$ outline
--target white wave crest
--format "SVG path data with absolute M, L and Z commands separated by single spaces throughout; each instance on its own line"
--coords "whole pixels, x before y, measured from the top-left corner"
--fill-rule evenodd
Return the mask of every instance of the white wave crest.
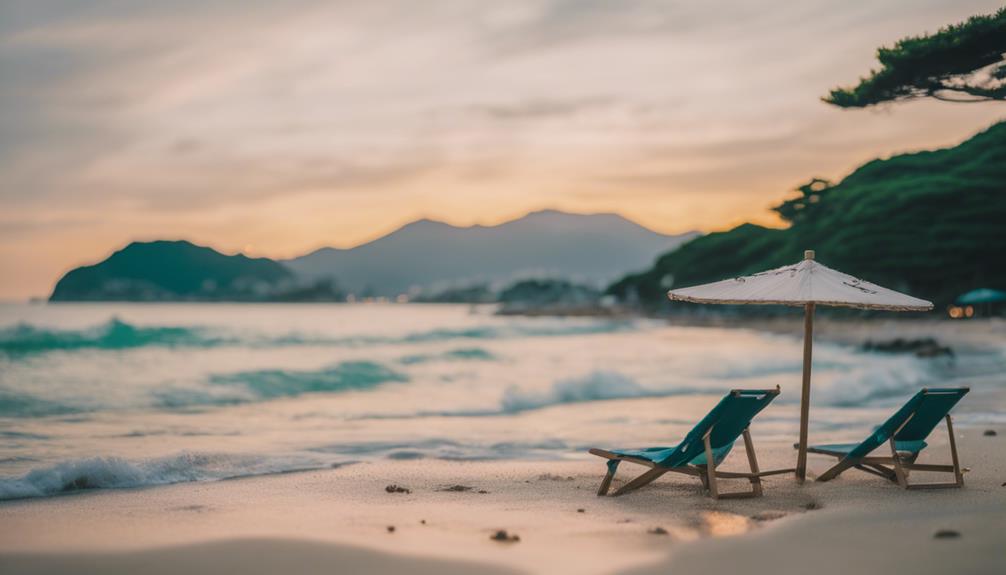
M 836 407 L 857 407 L 867 405 L 876 400 L 895 399 L 903 400 L 923 387 L 934 384 L 932 360 L 925 360 L 912 357 L 876 357 L 864 356 L 860 364 L 853 367 L 833 378 L 820 383 L 814 382 L 813 401 Z
M 203 481 L 322 468 L 321 462 L 301 458 L 192 453 L 183 453 L 178 455 L 134 462 L 118 457 L 97 457 L 67 461 L 48 467 L 35 469 L 20 477 L 0 478 L 0 500 L 43 497 L 90 489 L 129 488 L 194 481 Z
M 556 381 L 549 389 L 542 391 L 527 391 L 514 386 L 508 387 L 504 392 L 501 402 L 502 412 L 515 412 L 539 408 L 551 405 L 585 402 L 612 399 L 640 397 L 655 395 L 654 392 L 643 387 L 630 377 L 614 371 L 596 370 L 584 376 L 567 378 Z

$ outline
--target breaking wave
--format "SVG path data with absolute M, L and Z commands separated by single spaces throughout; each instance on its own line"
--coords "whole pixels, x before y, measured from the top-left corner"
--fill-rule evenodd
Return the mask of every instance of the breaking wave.
M 935 367 L 932 360 L 926 360 L 913 357 L 893 357 L 878 358 L 874 357 L 869 358 L 879 360 L 852 368 L 832 379 L 821 384 L 813 382 L 812 391 L 813 401 L 836 407 L 859 407 L 874 402 L 884 403 L 887 399 L 902 401 L 909 395 L 928 385 L 933 385 Z M 798 390 L 794 390 L 797 394 L 794 399 L 798 401 Z
M 162 326 L 136 326 L 113 318 L 107 322 L 96 326 L 79 330 L 60 330 L 43 328 L 24 323 L 0 329 L 0 353 L 13 357 L 56 351 L 70 351 L 91 349 L 108 350 L 120 350 L 151 346 L 170 347 L 213 347 L 235 342 L 212 333 L 202 328 Z
M 539 441 L 521 442 L 506 442 L 470 443 L 440 438 L 432 438 L 410 442 L 372 442 L 330 445 L 313 449 L 312 451 L 355 458 L 381 457 L 394 460 L 436 459 L 452 461 L 467 461 L 517 459 L 554 459 L 557 452 L 570 452 L 575 448 L 558 439 L 543 439 Z
M 185 482 L 217 480 L 333 467 L 317 459 L 302 457 L 280 457 L 195 453 L 184 453 L 173 456 L 133 462 L 117 457 L 98 457 L 66 461 L 52 466 L 35 469 L 20 477 L 0 478 L 0 500 L 44 497 L 93 489 L 132 488 Z
M 85 410 L 59 403 L 4 389 L 0 389 L 0 416 L 13 417 L 39 417 L 74 414 Z
M 23 323 L 0 329 L 0 354 L 15 358 L 57 351 L 102 350 L 111 351 L 150 347 L 183 348 L 211 348 L 225 346 L 240 346 L 257 348 L 295 346 L 342 346 L 351 347 L 435 342 L 460 339 L 485 340 L 533 337 L 558 337 L 610 333 L 632 329 L 634 325 L 632 321 L 550 322 L 539 324 L 511 324 L 478 326 L 465 328 L 441 328 L 395 336 L 371 336 L 367 335 L 338 337 L 296 332 L 276 335 L 251 332 L 227 331 L 201 326 L 139 326 L 114 318 L 102 324 L 82 329 L 54 329 Z
M 545 390 L 524 390 L 515 386 L 508 387 L 504 392 L 500 404 L 502 413 L 512 413 L 542 408 L 555 405 L 619 399 L 666 396 L 696 393 L 716 393 L 721 390 L 713 389 L 675 388 L 659 389 L 644 387 L 630 377 L 615 371 L 596 370 L 583 376 L 560 379 Z
M 402 357 L 399 362 L 406 365 L 426 363 L 432 361 L 492 361 L 498 358 L 486 349 L 475 347 L 470 347 L 451 350 L 437 354 L 415 354 Z
M 408 377 L 379 363 L 367 361 L 347 361 L 315 371 L 285 370 L 260 370 L 210 375 L 209 386 L 196 389 L 177 389 L 165 390 L 158 393 L 160 407 L 175 408 L 243 403 L 297 396 L 312 393 L 328 393 L 367 390 L 386 383 L 409 381 Z
M 544 390 L 525 389 L 515 386 L 507 387 L 501 397 L 499 411 L 467 412 L 460 415 L 495 415 L 515 413 L 558 405 L 610 400 L 700 394 L 724 394 L 734 387 L 760 387 L 764 385 L 763 376 L 794 373 L 787 365 L 781 364 L 777 369 L 771 366 L 757 366 L 747 375 L 725 369 L 712 377 L 694 381 L 698 385 L 683 385 L 678 380 L 656 385 L 643 385 L 631 377 L 615 371 L 595 370 L 585 375 L 560 379 Z M 876 402 L 883 404 L 888 400 L 901 400 L 934 381 L 933 367 L 929 362 L 912 357 L 885 358 L 875 362 L 872 356 L 863 358 L 863 363 L 856 365 L 822 362 L 830 367 L 831 375 L 819 374 L 819 381 L 814 382 L 812 394 L 814 403 L 834 407 L 859 407 Z M 791 403 L 800 402 L 799 378 L 793 378 L 792 385 L 784 386 L 780 401 Z M 750 378 L 758 383 L 753 386 L 737 379 Z

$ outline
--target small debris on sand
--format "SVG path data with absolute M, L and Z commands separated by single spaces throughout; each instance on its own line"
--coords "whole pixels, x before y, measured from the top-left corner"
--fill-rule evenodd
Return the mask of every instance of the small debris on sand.
M 628 518 L 617 521 L 617 523 L 622 524 L 632 523 L 633 521 L 632 519 Z
M 953 539 L 961 537 L 961 533 L 955 530 L 947 529 L 942 529 L 935 532 L 933 536 L 934 539 Z
M 763 511 L 751 515 L 751 519 L 757 522 L 765 522 L 777 520 L 782 518 L 788 515 L 784 512 L 778 511 Z
M 498 530 L 490 536 L 491 540 L 502 542 L 520 542 L 520 537 L 516 534 L 510 534 L 505 530 Z
M 396 529 L 395 526 L 391 525 L 387 526 L 387 532 L 390 533 L 394 533 Z
M 806 503 L 803 507 L 807 510 L 816 510 L 820 509 L 824 506 L 818 502 L 814 501 L 813 501 Z
M 456 484 L 439 488 L 437 491 L 444 492 L 466 492 L 473 491 L 474 487 Z
M 567 476 L 565 477 L 549 473 L 545 473 L 538 476 L 539 481 L 572 481 L 575 479 L 571 476 Z
M 426 524 L 426 520 L 425 519 L 421 519 L 420 522 L 423 526 L 424 525 Z
M 983 435 L 987 437 L 992 437 L 997 436 L 997 432 L 993 429 L 989 429 L 984 431 Z
M 394 484 L 389 484 L 391 485 L 386 486 L 385 491 L 388 493 L 401 493 L 410 494 L 411 490 L 405 487 Z
M 488 494 L 489 492 L 485 490 L 479 490 L 478 493 L 481 494 Z
M 585 509 L 583 508 L 578 508 L 577 511 L 579 513 L 585 513 Z
M 659 526 L 647 530 L 649 534 L 660 535 L 668 535 L 668 531 L 664 528 Z

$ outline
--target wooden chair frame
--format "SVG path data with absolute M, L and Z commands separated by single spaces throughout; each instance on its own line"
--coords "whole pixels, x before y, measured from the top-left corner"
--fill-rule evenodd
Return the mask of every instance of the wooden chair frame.
M 647 485 L 666 473 L 670 472 L 699 477 L 708 495 L 714 499 L 750 498 L 763 496 L 761 478 L 767 476 L 794 472 L 795 469 L 760 471 L 749 429 L 745 428 L 742 432 L 750 473 L 718 471 L 713 455 L 710 439 L 714 426 L 703 435 L 703 440 L 707 465 L 687 465 L 676 467 L 665 467 L 645 459 L 623 455 L 600 449 L 589 449 L 590 453 L 608 459 L 608 470 L 596 494 L 601 497 L 607 494 L 620 462 L 625 461 L 651 468 L 619 488 L 611 495 L 618 496 Z M 748 491 L 721 493 L 717 479 L 747 479 L 752 488 Z
M 908 423 L 915 416 L 914 412 L 888 439 L 891 455 L 887 457 L 865 457 L 852 459 L 836 452 L 809 447 L 808 452 L 833 456 L 839 458 L 840 462 L 818 477 L 817 481 L 829 481 L 848 469 L 853 467 L 889 480 L 906 489 L 926 489 L 959 488 L 964 485 L 963 474 L 959 461 L 951 416 L 947 413 L 945 420 L 948 433 L 952 464 L 921 464 L 915 463 L 920 453 L 897 451 L 894 438 Z M 912 470 L 922 471 L 954 473 L 954 482 L 912 484 L 907 481 Z

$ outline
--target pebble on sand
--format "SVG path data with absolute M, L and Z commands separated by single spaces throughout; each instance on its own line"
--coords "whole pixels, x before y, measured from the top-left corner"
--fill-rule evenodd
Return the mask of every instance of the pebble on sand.
M 942 529 L 935 532 L 933 536 L 934 539 L 953 539 L 961 537 L 961 533 L 955 530 L 947 529 Z
M 648 530 L 648 533 L 656 535 L 669 535 L 668 531 L 665 528 L 658 526 Z
M 446 492 L 466 492 L 473 491 L 474 487 L 458 484 L 446 486 L 437 489 L 437 491 Z
M 583 508 L 578 508 L 577 511 L 579 513 L 585 513 L 585 509 Z
M 786 512 L 776 511 L 763 511 L 751 515 L 751 519 L 758 522 L 765 522 L 777 520 L 782 518 L 786 516 Z
M 401 493 L 410 494 L 411 490 L 405 487 L 394 484 L 386 485 L 385 491 L 388 493 Z
M 396 529 L 395 526 L 391 525 L 387 526 L 387 531 L 390 533 L 394 533 Z
M 545 473 L 538 476 L 538 481 L 573 481 L 575 477 L 569 476 L 565 476 L 557 475 L 549 473 Z
M 516 534 L 510 534 L 505 530 L 498 530 L 490 536 L 491 540 L 502 542 L 520 542 L 520 537 Z
M 988 429 L 984 431 L 983 435 L 988 437 L 997 436 L 997 432 L 992 429 Z

